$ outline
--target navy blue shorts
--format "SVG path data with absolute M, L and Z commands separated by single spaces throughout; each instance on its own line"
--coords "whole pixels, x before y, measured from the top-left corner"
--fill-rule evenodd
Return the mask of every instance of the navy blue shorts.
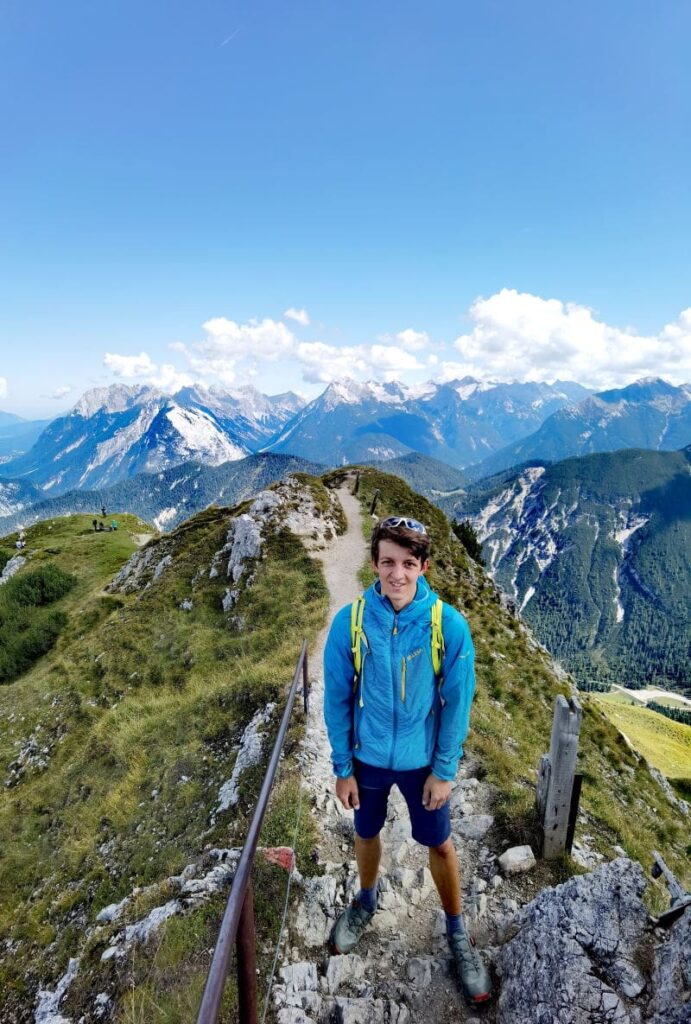
M 448 800 L 440 809 L 429 811 L 422 805 L 422 797 L 424 784 L 431 771 L 430 767 L 404 771 L 383 769 L 354 760 L 354 772 L 358 785 L 360 807 L 354 811 L 354 824 L 357 835 L 367 840 L 379 834 L 386 820 L 388 797 L 392 784 L 397 785 L 407 804 L 412 828 L 412 837 L 423 846 L 434 847 L 441 845 L 450 835 L 450 814 Z

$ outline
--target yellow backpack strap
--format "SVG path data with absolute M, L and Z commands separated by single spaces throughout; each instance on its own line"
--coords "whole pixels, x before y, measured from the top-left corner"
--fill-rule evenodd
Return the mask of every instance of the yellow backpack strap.
M 355 672 L 355 683 L 359 676 L 362 664 L 362 657 L 361 644 L 363 632 L 363 621 L 365 602 L 364 596 L 360 595 L 351 605 L 351 620 L 350 624 L 351 644 L 351 649 Z
M 442 663 L 445 649 L 442 625 L 443 603 L 441 599 L 438 599 L 431 609 L 432 655 L 432 663 L 435 676 L 440 677 L 442 672 Z

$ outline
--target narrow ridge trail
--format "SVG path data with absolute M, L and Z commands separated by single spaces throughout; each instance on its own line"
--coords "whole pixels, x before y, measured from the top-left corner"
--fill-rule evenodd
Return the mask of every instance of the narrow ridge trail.
M 445 1024 L 480 1021 L 479 1011 L 467 1005 L 454 977 L 445 934 L 445 919 L 429 870 L 426 850 L 412 840 L 406 804 L 396 788 L 392 789 L 386 826 L 383 830 L 379 909 L 356 951 L 346 956 L 330 956 L 327 941 L 333 922 L 358 888 L 353 842 L 353 816 L 336 801 L 329 745 L 323 718 L 323 652 L 329 625 L 318 638 L 311 666 L 310 713 L 299 757 L 306 798 L 320 834 L 318 853 L 322 875 L 306 879 L 295 891 L 285 941 L 284 963 L 272 994 L 279 1024 Z M 496 874 L 495 859 L 482 842 L 493 820 L 487 811 L 491 801 L 490 788 L 474 777 L 472 763 L 462 761 L 451 798 L 452 834 L 460 858 L 466 918 L 477 935 L 481 937 L 488 879 Z M 316 556 L 322 560 L 331 597 L 329 624 L 337 611 L 360 593 L 357 575 L 365 556 L 360 505 L 351 492 L 351 478 L 337 492 L 347 520 L 347 531 Z M 482 1010 L 482 1021 L 495 1021 L 494 1003 Z

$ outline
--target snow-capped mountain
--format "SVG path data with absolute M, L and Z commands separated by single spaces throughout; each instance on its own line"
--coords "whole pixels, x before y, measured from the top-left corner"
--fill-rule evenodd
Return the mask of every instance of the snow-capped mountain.
M 624 388 L 600 392 L 568 405 L 551 414 L 534 433 L 502 448 L 473 467 L 472 474 L 478 479 L 533 459 L 556 461 L 575 455 L 637 447 L 659 450 L 678 450 L 691 441 L 691 385 L 675 387 L 658 378 L 643 378 Z
M 415 450 L 458 468 L 476 462 L 506 444 L 508 438 L 515 440 L 531 433 L 554 411 L 590 393 L 574 383 L 549 385 L 541 383 L 507 384 L 482 382 L 467 377 L 442 384 L 432 382 L 410 387 L 400 383 L 357 382 L 348 378 L 331 383 L 321 395 L 305 406 L 264 449 L 321 459 L 335 464 L 393 458 Z
M 482 543 L 488 570 L 534 628 L 541 641 L 583 681 L 594 678 L 627 679 L 640 683 L 652 679 L 678 685 L 691 677 L 688 643 L 688 609 L 691 603 L 691 446 L 680 452 L 659 452 L 637 449 L 589 455 L 546 465 L 533 464 L 487 479 L 436 502 L 450 517 L 469 519 Z
M 116 384 L 108 388 L 99 388 L 86 392 L 68 414 L 51 422 L 28 453 L 3 466 L 5 477 L 26 478 L 49 494 L 60 494 L 71 488 L 104 487 L 141 472 L 156 472 L 193 459 L 211 466 L 243 458 L 293 414 L 300 401 L 296 396 L 289 394 L 268 398 L 249 388 L 233 393 L 200 387 L 188 388 L 173 397 L 154 388 Z
M 199 384 L 179 390 L 174 396 L 177 403 L 188 408 L 198 408 L 209 411 L 239 443 L 254 451 L 277 433 L 305 404 L 303 399 L 291 392 L 270 396 L 266 396 L 250 385 L 230 391 L 215 387 L 208 388 Z

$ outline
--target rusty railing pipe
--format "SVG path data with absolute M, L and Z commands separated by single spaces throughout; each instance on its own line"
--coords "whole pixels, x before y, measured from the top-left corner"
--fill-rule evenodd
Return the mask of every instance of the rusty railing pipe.
M 235 874 L 221 925 L 197 1019 L 197 1024 L 216 1024 L 227 976 L 232 948 L 237 936 L 241 917 L 248 892 L 249 900 L 246 917 L 251 917 L 252 927 L 254 920 L 252 908 L 250 884 L 251 874 L 258 839 L 280 757 L 300 676 L 307 677 L 307 641 L 303 640 L 300 654 L 269 763 Z M 256 972 L 252 967 L 252 979 L 245 973 L 246 984 L 254 986 L 255 1019 L 242 1016 L 242 1024 L 256 1024 Z M 247 937 L 243 921 L 243 940 L 237 944 L 245 950 Z M 239 987 L 242 999 L 245 984 L 242 980 Z M 246 958 L 243 968 L 239 963 L 239 970 L 247 969 Z

